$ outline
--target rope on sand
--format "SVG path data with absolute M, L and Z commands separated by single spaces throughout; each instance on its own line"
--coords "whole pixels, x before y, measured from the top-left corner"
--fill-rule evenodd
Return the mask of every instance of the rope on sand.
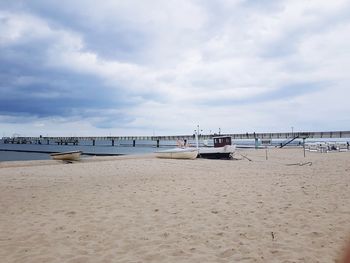
M 249 161 L 252 162 L 252 159 L 251 159 L 244 155 L 240 153 L 235 152 L 234 155 L 238 154 Z M 232 159 L 235 160 L 242 160 L 240 159 L 234 158 L 232 155 Z
M 277 162 L 273 162 L 271 163 L 281 164 L 279 165 L 294 166 L 312 166 L 313 163 L 310 161 L 308 162 L 303 162 L 287 164 Z M 250 162 L 252 162 L 253 160 L 247 157 L 247 156 L 237 152 L 235 152 L 234 155 L 239 155 Z M 241 160 L 243 159 L 234 158 L 234 156 L 232 156 L 232 159 L 235 160 Z M 261 161 L 254 161 L 256 162 L 263 162 Z
M 303 163 L 299 163 L 285 164 L 288 166 L 311 166 L 312 164 L 312 162 L 305 162 Z

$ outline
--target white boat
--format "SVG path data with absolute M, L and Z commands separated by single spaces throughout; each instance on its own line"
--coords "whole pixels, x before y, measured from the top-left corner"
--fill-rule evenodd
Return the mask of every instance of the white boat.
M 156 152 L 156 157 L 160 158 L 173 159 L 196 159 L 198 154 L 198 150 L 195 148 L 175 148 L 173 149 L 172 149 L 161 151 Z
M 49 155 L 53 158 L 51 159 L 57 160 L 74 161 L 75 161 L 79 160 L 81 155 L 82 151 L 71 151 L 69 152 L 54 153 Z

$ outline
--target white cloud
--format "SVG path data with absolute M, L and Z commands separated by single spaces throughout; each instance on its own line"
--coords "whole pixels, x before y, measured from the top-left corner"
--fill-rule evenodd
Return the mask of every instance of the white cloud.
M 61 45 L 61 48 L 70 49 L 80 49 L 82 46 L 81 39 L 71 32 L 65 30 L 53 29 L 50 27 L 46 21 L 38 17 L 28 14 L 22 13 L 18 13 L 6 12 L 0 11 L 0 33 L 1 31 L 0 44 L 3 45 L 14 45 L 19 44 L 23 45 L 27 44 L 31 42 L 36 42 L 45 40 L 58 41 L 57 45 Z

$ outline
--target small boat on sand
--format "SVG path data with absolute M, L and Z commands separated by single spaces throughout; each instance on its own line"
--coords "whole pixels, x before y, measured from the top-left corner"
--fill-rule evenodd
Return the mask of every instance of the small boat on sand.
M 71 151 L 69 152 L 54 153 L 49 155 L 53 158 L 51 159 L 58 160 L 71 161 L 75 161 L 79 160 L 81 155 L 82 151 Z
M 172 149 L 161 151 L 156 152 L 156 157 L 158 158 L 177 159 L 196 159 L 198 154 L 198 150 L 195 148 L 175 148 L 173 149 Z

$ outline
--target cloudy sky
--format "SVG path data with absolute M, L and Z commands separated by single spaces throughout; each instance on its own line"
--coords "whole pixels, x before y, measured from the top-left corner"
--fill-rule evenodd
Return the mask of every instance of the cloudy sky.
M 0 136 L 11 136 L 15 133 L 26 136 L 39 135 L 143 135 L 192 134 L 198 123 L 205 133 L 221 131 L 225 133 L 287 131 L 304 131 L 349 130 L 350 118 L 350 2 L 346 0 L 214 0 L 108 0 L 102 1 L 90 0 L 30 0 L 1 0 L 0 5 Z

